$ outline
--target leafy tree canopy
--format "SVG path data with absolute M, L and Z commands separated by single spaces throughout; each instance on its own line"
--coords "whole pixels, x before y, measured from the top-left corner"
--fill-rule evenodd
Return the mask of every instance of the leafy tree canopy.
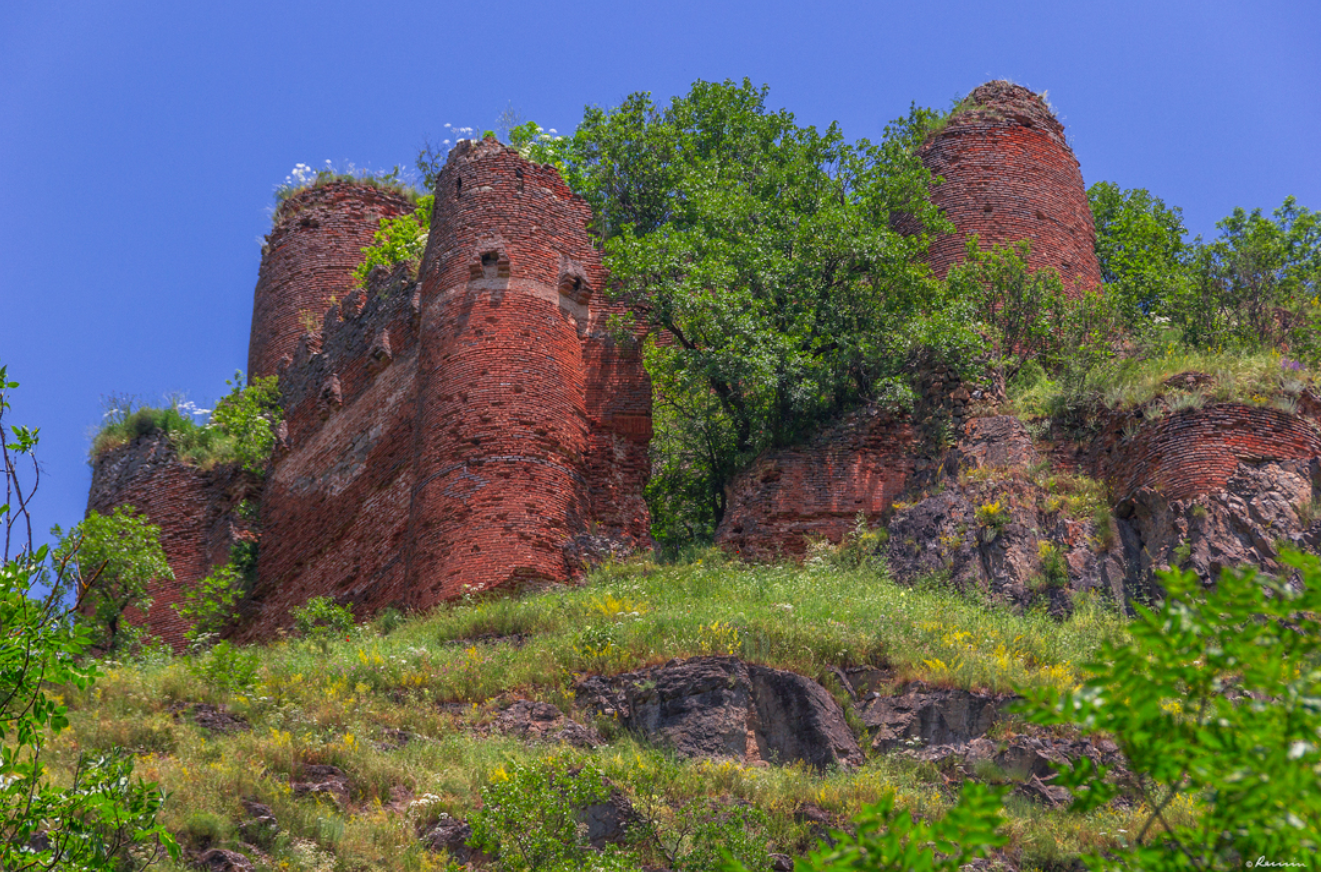
M 707 505 L 706 524 L 717 523 L 723 510 L 723 487 L 734 473 L 765 447 L 792 442 L 849 406 L 891 388 L 912 350 L 941 314 L 944 297 L 920 260 L 929 233 L 948 228 L 927 198 L 931 179 L 913 150 L 929 112 L 918 110 L 887 128 L 883 142 L 847 141 L 835 124 L 823 131 L 797 124 L 792 113 L 766 107 L 767 90 L 745 82 L 697 82 L 688 94 L 658 106 L 647 93 L 632 94 L 616 109 L 589 108 L 574 135 L 562 138 L 536 137 L 534 124 L 515 131 L 515 141 L 535 159 L 552 162 L 592 206 L 616 294 L 637 312 L 650 336 L 646 363 L 656 385 L 661 451 L 673 465 L 675 488 L 682 471 L 689 497 Z M 952 334 L 966 346 L 976 343 L 969 328 Z M 913 232 L 902 234 L 894 226 L 900 215 Z

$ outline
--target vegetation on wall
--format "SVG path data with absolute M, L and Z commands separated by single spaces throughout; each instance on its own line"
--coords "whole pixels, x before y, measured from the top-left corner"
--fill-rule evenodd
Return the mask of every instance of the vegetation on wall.
M 144 436 L 164 435 L 184 463 L 207 469 L 219 464 L 236 463 L 252 473 L 263 473 L 275 442 L 275 428 L 282 419 L 277 376 L 255 378 L 245 387 L 242 373 L 236 373 L 235 379 L 225 382 L 232 390 L 217 403 L 207 424 L 198 424 L 180 401 L 174 398 L 166 407 L 135 406 L 131 399 L 115 398 L 106 414 L 106 421 L 93 440 L 90 454 L 93 461 L 106 452 Z

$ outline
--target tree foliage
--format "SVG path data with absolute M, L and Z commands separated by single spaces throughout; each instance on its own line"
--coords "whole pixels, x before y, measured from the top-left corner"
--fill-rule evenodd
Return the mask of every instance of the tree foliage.
M 55 587 L 61 595 L 74 598 L 80 603 L 79 618 L 93 629 L 93 644 L 105 651 L 124 650 L 139 638 L 138 630 L 124 621 L 125 612 L 132 610 L 145 614 L 152 601 L 147 589 L 154 580 L 170 581 L 174 577 L 159 541 L 160 528 L 137 515 L 133 506 L 119 506 L 106 516 L 93 511 L 66 534 L 57 526 L 52 532 L 62 539 L 54 553 L 54 562 L 60 569 Z
M 0 451 L 5 481 L 5 501 L 0 507 L 4 522 L 4 549 L 0 559 L 0 869 L 84 872 L 144 868 L 165 853 L 178 858 L 177 843 L 155 819 L 164 798 L 155 785 L 132 780 L 133 756 L 119 751 L 80 755 L 71 783 L 62 788 L 52 783 L 42 759 L 51 738 L 68 727 L 67 709 L 55 690 L 62 686 L 86 688 L 98 677 L 95 662 L 81 658 L 95 637 L 92 628 L 73 618 L 81 602 L 65 607 L 60 594 L 71 586 L 86 596 L 118 561 L 118 544 L 113 535 L 105 542 L 94 532 L 63 542 L 55 555 L 45 545 L 34 549 L 29 507 L 41 473 L 35 457 L 39 433 L 34 429 L 6 424 L 10 392 L 18 386 L 0 366 Z M 71 573 L 78 579 L 81 563 L 102 567 L 89 586 L 68 583 Z M 45 596 L 36 595 L 38 582 L 46 584 Z M 119 566 L 130 577 L 138 570 Z
M 279 402 L 278 376 L 257 377 L 245 386 L 242 372 L 236 372 L 234 380 L 225 382 L 232 390 L 217 403 L 211 417 L 210 426 L 218 427 L 235 440 L 234 457 L 246 470 L 256 473 L 263 473 L 275 443 L 274 427 L 282 420 L 282 411 Z
M 1282 559 L 1299 573 L 1299 583 L 1265 577 L 1252 568 L 1226 571 L 1208 592 L 1195 574 L 1176 570 L 1160 575 L 1167 596 L 1157 609 L 1140 606 L 1130 628 L 1132 644 L 1106 644 L 1086 667 L 1088 679 L 1075 691 L 1042 693 L 1032 719 L 1043 724 L 1073 723 L 1114 736 L 1133 771 L 1127 781 L 1113 782 L 1083 760 L 1059 782 L 1076 790 L 1075 811 L 1097 808 L 1125 789 L 1138 794 L 1148 815 L 1131 854 L 1114 858 L 1090 857 L 1091 868 L 1161 870 L 1229 870 L 1261 857 L 1276 863 L 1305 862 L 1321 847 L 1321 793 L 1315 789 L 1321 773 L 1321 559 L 1294 553 Z M 1179 800 L 1201 805 L 1195 824 L 1171 824 L 1164 812 Z
M 919 330 L 913 323 L 933 316 L 934 284 L 919 257 L 926 244 L 926 233 L 899 234 L 893 224 L 900 215 L 921 232 L 946 227 L 926 197 L 931 179 L 913 151 L 922 111 L 888 128 L 883 142 L 847 141 L 835 124 L 823 131 L 797 124 L 792 112 L 767 108 L 767 89 L 743 84 L 697 82 L 688 94 L 658 106 L 648 94 L 633 94 L 614 110 L 590 109 L 571 138 L 536 138 L 526 145 L 533 158 L 552 162 L 592 206 L 616 296 L 627 301 L 652 335 L 646 361 L 657 390 L 659 483 L 674 482 L 673 496 L 689 528 L 708 530 L 722 517 L 724 485 L 761 449 L 799 440 L 821 422 L 888 387 L 902 372 Z M 659 519 L 668 513 L 653 500 Z M 705 510 L 690 516 L 693 503 Z

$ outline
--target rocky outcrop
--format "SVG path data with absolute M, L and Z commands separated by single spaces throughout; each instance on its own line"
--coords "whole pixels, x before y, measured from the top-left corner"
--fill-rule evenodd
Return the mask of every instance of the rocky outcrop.
M 994 724 L 1003 706 L 1014 698 L 958 689 L 930 689 L 916 682 L 898 696 L 872 695 L 856 704 L 855 709 L 872 736 L 872 747 L 880 751 L 890 751 L 903 748 L 966 743 L 985 734 Z
M 517 700 L 497 716 L 494 727 L 500 732 L 534 742 L 562 743 L 581 748 L 594 748 L 602 743 L 601 737 L 596 731 L 566 717 L 562 711 L 553 704 L 528 700 Z
M 1285 570 L 1279 560 L 1281 547 L 1314 552 L 1321 550 L 1321 519 L 1313 516 L 1312 508 L 1321 496 L 1321 462 L 1316 459 L 1308 461 L 1242 461 L 1222 489 L 1184 499 L 1170 499 L 1155 488 L 1140 488 L 1117 506 L 1118 526 L 1129 571 L 1128 596 L 1146 601 L 1155 594 L 1154 571 L 1176 567 L 1191 570 L 1207 580 L 1217 578 L 1224 568 L 1253 565 L 1270 574 Z
M 961 588 L 977 588 L 1025 606 L 1039 601 L 1058 613 L 1070 609 L 1070 591 L 1097 590 L 1121 600 L 1127 575 L 1122 552 L 1108 529 L 1107 505 L 1101 484 L 1078 476 L 1050 474 L 1022 421 L 1008 415 L 969 420 L 943 464 L 947 477 L 912 503 L 897 503 L 888 525 L 889 536 L 885 553 L 891 573 L 902 582 L 942 576 Z
M 818 683 L 795 673 L 744 662 L 733 657 L 701 657 L 610 678 L 592 677 L 579 684 L 578 701 L 597 714 L 617 718 L 623 725 L 685 757 L 727 757 L 754 763 L 787 763 L 802 761 L 818 769 L 861 764 L 863 756 L 836 700 Z

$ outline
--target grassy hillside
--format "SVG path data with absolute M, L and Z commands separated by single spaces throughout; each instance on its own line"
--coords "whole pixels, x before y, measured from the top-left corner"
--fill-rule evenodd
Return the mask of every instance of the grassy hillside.
M 279 640 L 243 651 L 222 646 L 200 656 L 112 664 L 89 694 L 68 696 L 73 728 L 59 737 L 51 760 L 72 764 L 78 752 L 122 745 L 138 755 L 136 772 L 169 792 L 162 820 L 192 849 L 236 845 L 245 798 L 271 807 L 282 831 L 261 844 L 268 870 L 444 868 L 441 856 L 427 851 L 417 836 L 442 816 L 467 818 L 479 807 L 482 788 L 534 759 L 554 758 L 559 766 L 593 764 L 664 829 L 680 825 L 679 809 L 694 799 L 744 800 L 769 815 L 764 835 L 774 850 L 800 855 L 813 845 L 812 824 L 794 813 L 809 805 L 842 819 L 887 793 L 919 815 L 940 812 L 957 787 L 931 763 L 873 753 L 858 770 L 817 773 L 799 766 L 749 766 L 730 761 L 680 760 L 603 721 L 596 725 L 608 741 L 593 751 L 524 743 L 492 729 L 498 710 L 519 697 L 551 702 L 581 721 L 590 717 L 574 709 L 573 684 L 586 673 L 615 673 L 680 657 L 723 653 L 799 672 L 821 681 L 848 708 L 849 701 L 832 667 L 873 666 L 882 693 L 918 678 L 936 685 L 1002 691 L 1033 686 L 1073 686 L 1079 664 L 1105 639 L 1124 639 L 1124 620 L 1100 602 L 1086 601 L 1063 623 L 1035 613 L 1022 615 L 952 590 L 896 586 L 878 565 L 847 549 L 822 549 L 804 566 L 746 566 L 711 551 L 670 566 L 641 561 L 602 568 L 579 588 L 459 603 L 415 620 L 389 614 L 335 638 Z M 1012 856 L 1026 868 L 1058 862 L 1084 848 L 1114 846 L 1144 811 L 1106 809 L 1080 817 L 1012 797 L 1007 808 Z M 348 806 L 291 792 L 291 781 L 306 764 L 331 764 L 349 774 L 351 788 Z M 251 727 L 230 732 L 206 730 L 190 714 L 195 703 L 218 706 Z M 664 863 L 657 843 L 636 845 L 637 863 Z

